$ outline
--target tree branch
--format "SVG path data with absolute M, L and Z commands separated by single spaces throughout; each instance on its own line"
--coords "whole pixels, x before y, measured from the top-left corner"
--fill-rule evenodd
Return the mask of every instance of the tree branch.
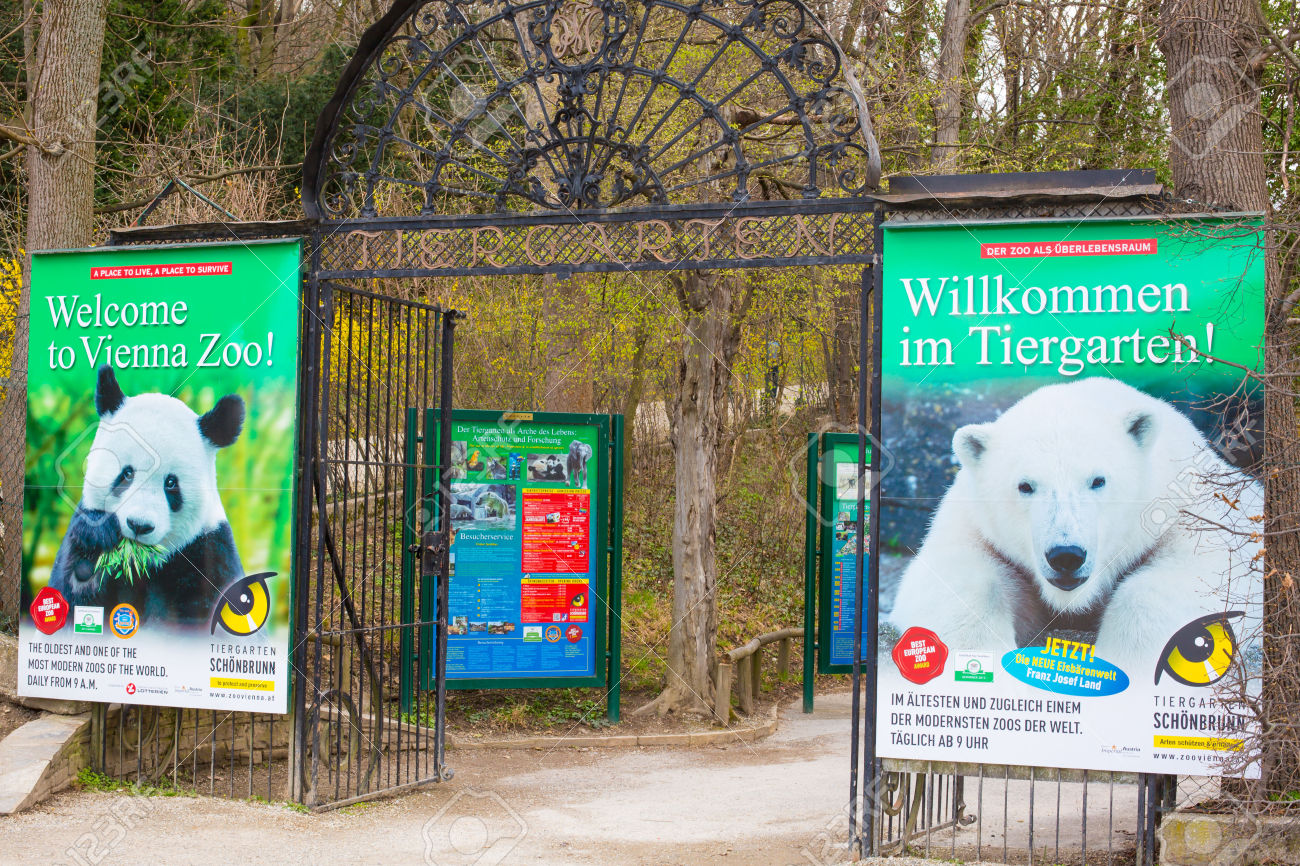
M 1300 71 L 1300 60 L 1287 44 L 1287 39 L 1283 37 L 1272 27 L 1264 16 L 1261 16 L 1262 27 L 1265 33 L 1277 48 L 1290 65 L 1298 71 Z
M 302 163 L 280 165 L 261 165 L 232 169 L 209 175 L 180 175 L 176 177 L 191 185 L 200 185 L 225 179 L 235 176 L 297 168 L 301 167 Z M 94 211 L 95 215 L 103 215 L 112 214 L 144 207 L 151 203 L 157 196 L 137 199 L 119 204 L 96 207 Z
M 0 139 L 12 141 L 20 145 L 33 146 L 39 149 L 44 150 L 40 143 L 34 138 L 22 131 L 16 128 L 0 124 Z

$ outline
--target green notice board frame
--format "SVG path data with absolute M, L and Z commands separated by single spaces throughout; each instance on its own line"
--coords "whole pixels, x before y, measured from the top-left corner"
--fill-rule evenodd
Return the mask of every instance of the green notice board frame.
M 594 642 L 591 675 L 461 676 L 448 672 L 447 689 L 518 689 L 583 687 L 606 688 L 607 718 L 615 722 L 619 720 L 621 667 L 621 575 L 622 571 L 624 416 L 599 414 L 452 410 L 452 423 L 488 424 L 504 432 L 503 453 L 511 450 L 508 441 L 512 433 L 528 426 L 563 426 L 595 429 L 595 445 L 589 469 L 595 483 L 588 482 L 597 519 L 591 529 L 590 549 L 595 563 L 587 603 Z M 407 409 L 407 469 L 405 475 L 405 503 L 408 513 L 416 513 L 421 502 L 430 502 L 439 483 L 431 467 L 419 473 L 414 469 L 416 449 L 423 445 L 423 466 L 430 467 L 437 465 L 440 409 Z M 408 551 L 403 558 L 403 608 L 414 615 L 417 597 L 419 621 L 428 622 L 436 618 L 436 585 L 417 574 L 417 558 Z M 419 653 L 409 640 L 402 645 L 403 673 L 418 665 L 421 688 L 433 688 L 434 629 L 421 629 Z M 405 551 L 419 541 L 411 521 L 407 521 Z M 419 436 L 417 424 L 421 410 L 425 413 L 423 429 L 432 435 Z M 403 708 L 413 701 L 409 688 L 402 691 Z M 520 465 L 521 479 L 526 478 L 527 465 Z M 436 508 L 423 509 L 436 520 Z M 522 504 L 516 507 L 522 521 Z M 512 569 L 511 578 L 522 576 Z
M 834 607 L 837 595 L 835 582 L 836 548 L 853 542 L 853 535 L 847 535 L 836 510 L 837 479 L 840 465 L 851 466 L 856 477 L 859 440 L 858 433 L 824 432 L 809 434 L 807 442 L 805 557 L 804 693 L 803 698 L 804 712 L 811 712 L 813 707 L 814 661 L 816 674 L 844 674 L 852 672 L 853 663 L 833 662 L 832 657 Z M 872 497 L 867 495 L 864 504 L 866 509 L 864 531 L 869 541 L 871 535 Z M 839 587 L 843 590 L 846 579 L 852 585 L 854 575 L 841 575 Z M 871 443 L 868 439 L 867 470 L 871 469 Z M 868 562 L 872 552 L 868 541 L 865 551 Z M 864 564 L 864 576 L 870 573 L 869 565 Z M 845 603 L 854 604 L 851 596 Z

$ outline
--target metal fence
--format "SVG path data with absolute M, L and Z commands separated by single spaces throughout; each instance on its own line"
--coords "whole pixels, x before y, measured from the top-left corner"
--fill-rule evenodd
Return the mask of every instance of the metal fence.
M 884 855 L 914 854 L 941 859 L 1080 866 L 1112 866 L 1154 862 L 1156 825 L 1159 814 L 1204 792 L 1197 785 L 1186 783 L 1180 793 L 1175 777 L 994 765 L 887 761 L 883 762 L 876 795 L 867 806 L 873 810 L 871 829 L 875 850 Z

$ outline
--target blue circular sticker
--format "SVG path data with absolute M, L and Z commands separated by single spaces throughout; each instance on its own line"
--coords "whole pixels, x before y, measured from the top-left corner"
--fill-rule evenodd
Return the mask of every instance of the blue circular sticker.
M 139 617 L 133 605 L 123 603 L 113 609 L 110 615 L 110 629 L 117 637 L 125 639 L 134 635 L 139 625 Z

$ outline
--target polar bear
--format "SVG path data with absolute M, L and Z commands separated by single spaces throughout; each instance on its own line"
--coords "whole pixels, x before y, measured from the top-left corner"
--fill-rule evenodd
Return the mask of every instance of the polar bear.
M 961 468 L 934 515 L 922 547 L 905 572 L 889 619 L 900 631 L 914 625 L 929 627 L 954 649 L 1005 650 L 1042 643 L 1046 633 L 1064 629 L 1096 633 L 1096 655 L 1133 674 L 1154 669 L 1159 652 L 1178 629 L 1205 614 L 1245 611 L 1245 620 L 1234 620 L 1233 629 L 1242 637 L 1259 633 L 1258 517 L 1263 512 L 1260 486 L 1222 460 L 1188 419 L 1172 405 L 1110 378 L 1092 378 L 1043 387 L 1027 395 L 993 422 L 963 426 L 954 433 L 953 452 Z

